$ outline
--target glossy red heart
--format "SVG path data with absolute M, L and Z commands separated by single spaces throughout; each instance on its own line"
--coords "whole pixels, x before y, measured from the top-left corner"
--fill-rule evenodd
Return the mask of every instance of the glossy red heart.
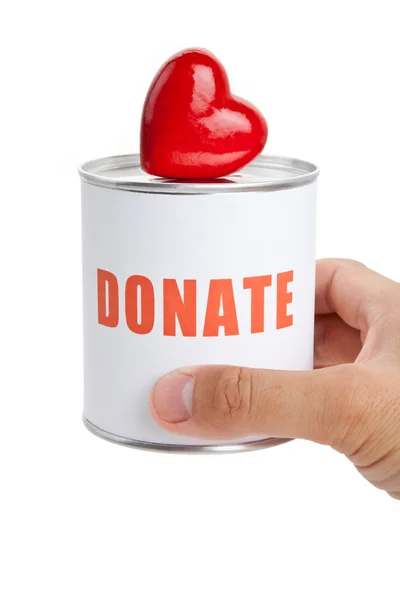
M 268 133 L 267 123 L 262 115 L 253 105 L 231 94 L 227 74 L 221 63 L 208 51 L 190 48 L 174 56 L 163 65 L 155 77 L 148 92 L 143 109 L 141 132 L 141 167 L 149 174 L 168 178 L 199 179 L 225 176 L 243 167 L 257 156 L 265 145 Z

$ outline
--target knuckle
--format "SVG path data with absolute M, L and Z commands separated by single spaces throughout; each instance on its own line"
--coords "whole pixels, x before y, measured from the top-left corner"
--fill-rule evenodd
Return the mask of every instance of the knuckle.
M 359 267 L 366 267 L 365 263 L 362 262 L 354 259 L 347 259 L 343 258 L 345 259 L 340 259 L 340 262 L 344 265 Z
M 214 400 L 213 413 L 216 414 L 217 418 L 225 424 L 234 425 L 240 425 L 246 422 L 251 413 L 252 401 L 252 375 L 250 369 L 235 367 L 225 369 L 220 373 L 216 383 Z
M 331 265 L 336 268 L 345 267 L 352 267 L 350 266 L 359 267 L 366 267 L 366 265 L 358 260 L 345 258 L 328 258 L 326 259 L 321 259 L 317 262 L 320 264 L 327 264 Z

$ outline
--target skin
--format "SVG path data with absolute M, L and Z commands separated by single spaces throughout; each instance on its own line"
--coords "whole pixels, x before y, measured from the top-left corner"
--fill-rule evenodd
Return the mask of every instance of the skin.
M 184 368 L 160 380 L 154 388 L 151 401 L 151 413 L 158 424 L 172 433 L 208 439 L 226 440 L 249 435 L 283 438 L 300 438 L 330 446 L 348 458 L 360 473 L 374 486 L 385 491 L 394 498 L 400 499 L 400 284 L 386 278 L 353 260 L 330 259 L 317 262 L 315 350 L 315 370 L 308 372 L 289 372 L 242 368 L 235 366 L 204 366 Z M 189 411 L 183 420 L 159 410 L 165 391 L 165 380 L 185 374 L 194 383 Z

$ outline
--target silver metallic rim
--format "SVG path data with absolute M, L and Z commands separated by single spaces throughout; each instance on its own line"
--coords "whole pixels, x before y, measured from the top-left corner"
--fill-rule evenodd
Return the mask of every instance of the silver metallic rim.
M 97 427 L 83 416 L 83 423 L 90 432 L 103 439 L 117 444 L 127 446 L 144 450 L 173 453 L 182 453 L 193 454 L 200 453 L 204 454 L 227 453 L 234 453 L 250 451 L 275 446 L 291 440 L 274 438 L 240 444 L 224 444 L 207 446 L 201 445 L 192 446 L 176 444 L 162 444 L 139 441 L 115 435 Z
M 140 167 L 140 158 L 138 154 L 131 154 L 102 158 L 83 163 L 78 170 L 82 180 L 90 184 L 102 187 L 147 193 L 180 194 L 207 194 L 255 191 L 274 191 L 307 185 L 314 181 L 319 175 L 319 169 L 315 164 L 294 158 L 273 156 L 260 156 L 252 162 L 250 166 L 263 168 L 268 167 L 273 168 L 282 167 L 292 171 L 294 176 L 279 180 L 251 181 L 239 182 L 241 180 L 224 183 L 219 183 L 210 181 L 198 183 L 188 183 L 148 176 L 148 180 L 140 181 L 130 181 L 105 176 L 100 173 L 105 171 L 119 168 Z

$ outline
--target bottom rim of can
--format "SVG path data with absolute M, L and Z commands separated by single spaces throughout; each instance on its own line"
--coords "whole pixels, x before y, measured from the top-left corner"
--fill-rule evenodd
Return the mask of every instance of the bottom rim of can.
M 86 428 L 93 434 L 102 439 L 116 444 L 149 451 L 173 453 L 181 453 L 194 454 L 198 453 L 207 454 L 213 454 L 217 453 L 221 454 L 245 452 L 271 447 L 285 443 L 292 440 L 286 439 L 274 438 L 270 438 L 254 441 L 241 443 L 206 445 L 167 444 L 141 441 L 119 436 L 106 431 L 91 423 L 84 415 L 82 419 Z

